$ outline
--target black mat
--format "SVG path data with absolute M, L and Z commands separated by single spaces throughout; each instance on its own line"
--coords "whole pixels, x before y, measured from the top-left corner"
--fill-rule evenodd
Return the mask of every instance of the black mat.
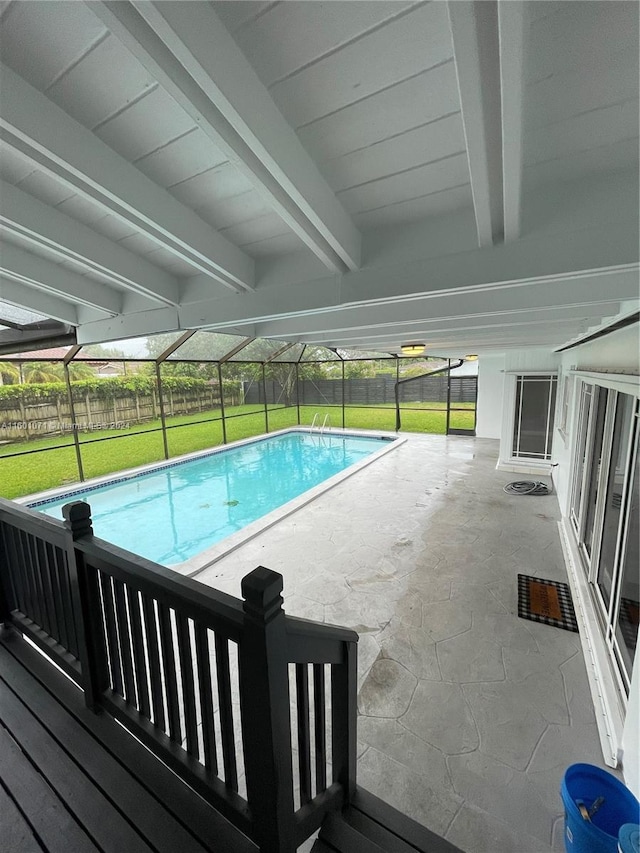
M 568 584 L 539 578 L 518 573 L 518 617 L 574 632 L 579 632 L 570 590 Z

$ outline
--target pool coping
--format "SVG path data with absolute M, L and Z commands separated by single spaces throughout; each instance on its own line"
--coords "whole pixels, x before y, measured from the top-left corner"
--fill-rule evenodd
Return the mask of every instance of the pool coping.
M 14 499 L 16 503 L 35 508 L 49 502 L 69 496 L 71 500 L 103 486 L 128 481 L 140 475 L 177 466 L 191 460 L 214 455 L 230 449 L 258 442 L 275 436 L 299 432 L 317 435 L 320 441 L 332 436 L 341 437 L 345 436 L 380 439 L 386 442 L 380 449 L 270 512 L 196 555 L 181 563 L 166 566 L 184 576 L 193 577 L 220 559 L 312 501 L 362 469 L 407 441 L 407 437 L 391 432 L 332 428 L 321 431 L 304 426 L 294 426 L 225 444 L 212 448 L 193 452 L 159 462 L 155 462 L 90 479 L 79 484 L 79 488 L 72 488 L 67 485 Z

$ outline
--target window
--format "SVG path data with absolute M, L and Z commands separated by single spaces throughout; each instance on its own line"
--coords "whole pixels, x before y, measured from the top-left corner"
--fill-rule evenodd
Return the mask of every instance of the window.
M 550 459 L 557 384 L 557 375 L 542 374 L 538 375 L 516 375 L 516 393 L 512 453 L 513 457 L 544 461 Z

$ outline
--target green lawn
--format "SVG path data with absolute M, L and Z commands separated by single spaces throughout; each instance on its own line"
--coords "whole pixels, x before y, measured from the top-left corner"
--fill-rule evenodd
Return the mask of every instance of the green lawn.
M 72 435 L 66 435 L 0 446 L 0 497 L 13 498 L 80 481 Z M 132 425 L 131 430 L 105 430 L 80 433 L 83 472 L 86 479 L 165 459 L 160 420 Z M 167 418 L 167 442 L 170 457 L 223 444 L 222 420 L 207 420 L 220 413 L 205 413 Z M 264 433 L 266 429 L 264 408 L 256 405 L 225 408 L 226 440 L 230 442 Z M 345 427 L 354 428 L 395 431 L 395 406 L 390 405 L 375 407 L 345 407 Z M 402 411 L 402 431 L 444 434 L 446 422 L 446 403 L 426 403 L 422 406 L 440 410 Z M 321 425 L 327 413 L 332 427 L 342 427 L 342 407 L 300 406 L 300 422 L 308 426 L 317 412 Z M 269 406 L 269 431 L 297 425 L 297 407 L 280 408 Z M 474 411 L 451 412 L 451 427 L 472 428 Z M 95 441 L 107 437 L 115 437 L 114 441 Z M 39 452 L 16 455 L 26 450 Z M 466 408 L 472 409 L 472 404 L 460 404 Z M 62 444 L 62 448 L 50 449 Z

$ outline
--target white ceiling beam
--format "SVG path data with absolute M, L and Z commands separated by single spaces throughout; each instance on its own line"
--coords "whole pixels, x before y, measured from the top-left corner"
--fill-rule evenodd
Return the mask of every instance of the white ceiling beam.
M 58 259 L 75 262 L 88 270 L 110 277 L 116 283 L 157 303 L 177 305 L 179 298 L 178 280 L 165 271 L 62 212 L 44 203 L 13 185 L 0 181 L 0 190 L 2 201 L 0 208 L 0 222 L 9 231 L 37 246 L 45 249 Z
M 7 144 L 64 184 L 147 236 L 157 244 L 193 266 L 236 291 L 251 290 L 254 282 L 254 264 L 252 259 L 205 222 L 194 212 L 152 181 L 82 125 L 6 66 L 0 66 L 2 77 L 2 115 L 0 119 L 1 136 Z
M 0 270 L 7 278 L 29 284 L 38 290 L 73 299 L 75 303 L 99 310 L 113 315 L 121 312 L 123 303 L 122 294 L 105 285 L 92 280 L 73 271 L 62 267 L 45 258 L 38 256 L 5 241 L 0 241 Z
M 489 317 L 507 312 L 514 313 L 539 311 L 543 315 L 545 308 L 564 308 L 581 316 L 598 316 L 598 310 L 591 310 L 589 306 L 598 306 L 602 314 L 610 313 L 611 307 L 616 305 L 637 287 L 637 271 L 626 271 L 616 274 L 594 274 L 590 276 L 562 278 L 556 277 L 523 285 L 516 283 L 483 290 L 470 290 L 404 299 L 355 304 L 304 313 L 297 304 L 298 311 L 290 316 L 261 320 L 257 318 L 243 320 L 236 317 L 234 323 L 224 324 L 221 311 L 210 311 L 211 323 L 201 322 L 204 312 L 195 310 L 200 306 L 184 306 L 179 310 L 184 328 L 205 327 L 221 330 L 232 325 L 236 331 L 244 328 L 244 323 L 254 323 L 253 330 L 256 336 L 287 340 L 294 338 L 306 339 L 310 334 L 318 333 L 319 339 L 329 339 L 345 330 L 416 322 L 416 327 L 426 322 L 444 322 L 462 317 Z
M 179 320 L 176 308 L 163 308 L 128 314 L 106 319 L 82 324 L 77 331 L 77 342 L 83 345 L 87 344 L 114 341 L 148 335 L 179 330 Z
M 488 315 L 474 315 L 464 314 L 436 321 L 430 317 L 423 319 L 408 319 L 398 323 L 372 322 L 367 325 L 358 326 L 347 329 L 335 328 L 326 331 L 316 332 L 296 331 L 292 336 L 309 343 L 322 341 L 330 334 L 341 340 L 357 339 L 366 336 L 381 339 L 389 339 L 399 336 L 405 339 L 414 336 L 418 337 L 430 334 L 465 332 L 470 330 L 512 328 L 546 327 L 561 325 L 575 327 L 589 320 L 599 319 L 610 314 L 619 303 L 615 302 L 603 305 L 551 308 L 519 312 L 505 312 Z M 264 334 L 262 323 L 254 327 L 257 337 L 272 337 Z M 381 319 L 385 311 L 380 310 Z
M 292 230 L 333 272 L 359 268 L 361 248 L 360 234 L 293 130 L 283 117 L 266 88 L 209 3 L 190 3 L 188 16 L 181 2 L 89 2 L 89 7 L 122 42 L 249 179 Z
M 471 0 L 449 0 L 447 4 L 458 83 L 478 237 L 480 247 L 489 246 L 501 240 L 503 235 L 502 204 L 503 205 L 500 118 L 500 74 L 498 52 L 497 2 L 490 0 L 475 3 Z
M 467 324 L 464 320 L 452 327 L 444 327 L 396 329 L 392 332 L 382 333 L 375 329 L 343 334 L 338 333 L 327 339 L 333 343 L 339 341 L 341 345 L 362 345 L 363 342 L 372 341 L 391 343 L 398 341 L 404 342 L 408 340 L 425 341 L 443 338 L 465 340 L 470 337 L 478 338 L 485 337 L 494 338 L 506 335 L 529 337 L 544 337 L 548 335 L 562 339 L 568 334 L 575 334 L 587 328 L 587 322 L 578 320 L 570 321 L 565 320 L 554 323 L 514 323 L 509 327 L 498 324 L 490 326 Z M 326 335 L 320 340 L 313 336 L 301 336 L 301 341 L 308 343 L 321 343 L 327 340 Z
M 524 79 L 525 29 L 525 18 L 529 4 L 522 2 L 498 2 L 501 100 L 502 158 L 504 208 L 503 213 L 505 242 L 516 239 L 520 236 L 521 224 L 521 202 L 523 159 L 523 101 Z
M 631 241 L 628 234 L 612 233 L 604 243 L 588 230 L 572 234 L 554 235 L 545 240 L 523 239 L 490 251 L 482 250 L 352 273 L 338 282 L 333 278 L 319 279 L 290 286 L 265 288 L 241 297 L 228 297 L 181 305 L 180 314 L 184 328 L 218 327 L 321 313 L 339 308 L 359 309 L 376 302 L 391 305 L 417 299 L 430 299 L 437 303 L 442 297 L 455 296 L 469 300 L 479 293 L 484 295 L 477 310 L 500 310 L 505 290 L 521 290 L 524 305 L 535 291 L 534 299 L 549 305 L 596 301 L 609 297 L 617 301 L 636 297 L 638 280 L 637 237 Z M 428 316 L 431 310 L 426 305 L 423 309 Z
M 519 342 L 522 348 L 547 347 L 559 346 L 573 330 L 569 329 L 565 330 L 561 329 L 553 332 L 533 332 L 526 334 L 515 334 L 511 333 L 484 335 L 470 333 L 464 336 L 436 335 L 422 337 L 419 343 L 424 343 L 427 349 L 427 354 L 439 354 L 443 350 L 453 347 L 459 348 L 462 353 L 470 353 L 483 346 L 503 346 L 508 343 L 515 344 Z M 354 349 L 363 349 L 384 352 L 399 352 L 403 344 L 407 342 L 406 338 L 386 339 L 368 338 L 366 337 L 358 340 L 346 340 L 335 338 L 328 340 L 324 345 L 331 348 Z M 411 338 L 409 342 L 416 340 Z
M 78 312 L 73 304 L 62 299 L 36 290 L 24 284 L 10 280 L 0 275 L 0 299 L 22 308 L 30 310 L 67 324 L 77 326 L 79 322 Z

